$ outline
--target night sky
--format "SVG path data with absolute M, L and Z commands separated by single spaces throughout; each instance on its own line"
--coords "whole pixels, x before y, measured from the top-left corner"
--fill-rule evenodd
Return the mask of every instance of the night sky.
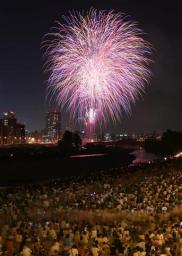
M 153 45 L 154 49 L 153 57 L 154 63 L 151 68 L 154 76 L 146 90 L 146 94 L 132 108 L 132 112 L 131 116 L 123 118 L 121 124 L 114 127 L 114 131 L 123 130 L 130 133 L 137 132 L 137 133 L 146 132 L 157 131 L 161 132 L 167 129 L 182 130 L 182 40 L 181 17 L 181 8 L 176 0 L 166 4 L 167 1 L 114 0 L 94 1 L 85 0 L 47 1 L 15 1 L 2 1 L 0 8 L 0 113 L 10 110 L 15 112 L 19 121 L 25 123 L 29 131 L 37 129 L 41 129 L 45 127 L 45 112 L 51 108 L 45 98 L 46 92 L 46 76 L 43 71 L 42 66 L 43 62 L 40 47 L 43 35 L 47 33 L 54 24 L 54 21 L 60 18 L 64 14 L 73 9 L 77 10 L 88 9 L 92 7 L 100 9 L 114 9 L 130 15 L 132 19 L 138 21 L 139 27 L 143 29 L 146 34 L 147 40 Z

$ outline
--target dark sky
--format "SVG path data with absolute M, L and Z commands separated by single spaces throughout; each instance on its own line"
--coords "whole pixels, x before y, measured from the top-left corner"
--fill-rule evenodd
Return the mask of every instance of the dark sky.
M 146 33 L 147 40 L 152 43 L 155 50 L 153 57 L 155 62 L 152 67 L 153 77 L 150 85 L 146 90 L 146 94 L 133 106 L 131 116 L 123 119 L 121 124 L 115 126 L 115 130 L 123 130 L 130 132 L 162 131 L 168 128 L 182 131 L 182 48 L 181 9 L 177 0 L 166 3 L 168 1 L 112 0 L 99 0 L 91 1 L 87 0 L 45 1 L 16 1 L 4 1 L 0 5 L 0 112 L 9 111 L 15 111 L 19 121 L 26 123 L 28 130 L 42 129 L 45 125 L 45 113 L 49 108 L 48 104 L 45 99 L 46 89 L 46 77 L 43 73 L 42 68 L 42 60 L 40 46 L 43 35 L 47 33 L 54 24 L 54 21 L 71 9 L 81 10 L 90 8 L 92 6 L 99 9 L 114 9 L 125 13 L 131 15 L 132 19 L 139 22 L 139 27 L 143 29 Z

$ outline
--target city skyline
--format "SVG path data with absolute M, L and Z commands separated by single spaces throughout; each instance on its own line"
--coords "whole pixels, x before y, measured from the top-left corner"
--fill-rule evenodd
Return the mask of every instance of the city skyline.
M 130 117 L 124 116 L 120 125 L 113 125 L 106 129 L 116 131 L 122 129 L 128 132 L 143 132 L 156 130 L 163 131 L 169 128 L 175 130 L 181 130 L 181 98 L 182 90 L 181 83 L 182 79 L 180 71 L 181 56 L 180 56 L 181 50 L 179 24 L 180 14 L 178 6 L 163 5 L 152 3 L 145 3 L 142 0 L 140 4 L 133 3 L 135 1 L 112 1 L 112 3 L 91 1 L 79 1 L 75 4 L 69 1 L 63 5 L 57 1 L 53 4 L 49 3 L 33 5 L 9 5 L 3 2 L 1 10 L 1 33 L 2 39 L 0 43 L 0 110 L 3 112 L 11 110 L 16 112 L 19 120 L 24 123 L 29 130 L 39 130 L 45 128 L 45 113 L 53 109 L 45 99 L 46 91 L 46 77 L 42 70 L 42 59 L 40 50 L 40 46 L 43 35 L 48 32 L 50 27 L 54 26 L 54 21 L 71 9 L 81 10 L 82 9 L 87 9 L 93 6 L 99 9 L 113 9 L 124 12 L 131 15 L 132 19 L 139 21 L 139 27 L 145 31 L 148 40 L 154 47 L 154 63 L 152 66 L 153 77 L 151 81 L 151 85 L 147 87 L 147 91 L 142 100 L 136 102 L 136 105 L 132 107 L 132 113 Z

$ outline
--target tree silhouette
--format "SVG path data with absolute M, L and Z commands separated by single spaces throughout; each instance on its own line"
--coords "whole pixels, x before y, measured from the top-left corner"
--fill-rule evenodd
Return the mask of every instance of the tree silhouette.
M 73 145 L 73 136 L 72 132 L 71 132 L 67 130 L 66 130 L 64 134 L 63 133 L 63 137 L 62 140 L 58 142 L 58 144 L 62 152 L 62 153 L 67 154 L 68 154 L 72 153 L 74 148 Z
M 75 148 L 76 151 L 80 151 L 81 149 L 82 144 L 82 140 L 81 137 L 80 137 L 78 132 L 75 132 L 73 135 L 73 141 Z
M 82 142 L 81 137 L 80 137 L 78 132 L 73 133 L 70 131 L 66 130 L 64 134 L 63 135 L 63 139 L 58 142 L 58 146 L 60 147 L 62 153 L 65 154 L 70 154 L 76 151 L 80 151 L 81 150 Z

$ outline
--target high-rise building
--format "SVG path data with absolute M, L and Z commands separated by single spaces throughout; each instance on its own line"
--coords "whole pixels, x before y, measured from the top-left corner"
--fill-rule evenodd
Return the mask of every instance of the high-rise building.
M 17 144 L 24 144 L 25 142 L 25 125 L 18 123 L 14 112 L 5 112 L 0 120 L 0 144 L 6 145 Z
M 61 113 L 56 111 L 52 112 L 48 112 L 46 116 L 46 126 L 47 136 L 47 140 L 52 143 L 57 143 L 57 142 L 61 137 Z

